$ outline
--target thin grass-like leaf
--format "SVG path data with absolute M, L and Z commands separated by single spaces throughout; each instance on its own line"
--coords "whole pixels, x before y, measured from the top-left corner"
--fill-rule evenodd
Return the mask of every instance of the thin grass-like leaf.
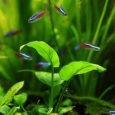
M 5 79 L 10 80 L 11 79 L 9 75 L 6 71 L 5 68 L 3 68 L 0 64 L 0 74 L 2 74 Z
M 115 87 L 115 85 L 112 85 L 110 86 L 103 91 L 99 97 L 101 99 L 111 90 Z
M 105 107 L 108 107 L 112 109 L 115 109 L 115 105 L 108 102 L 104 100 L 93 97 L 87 96 L 80 96 L 82 97 L 78 96 L 74 96 L 70 95 L 66 97 L 68 97 L 74 99 L 78 101 L 83 101 L 81 102 L 86 101 L 96 102 L 96 103 L 101 105 Z
M 104 34 L 103 34 L 101 42 L 104 43 L 102 42 L 106 42 L 106 40 L 105 40 L 108 32 L 111 24 L 112 24 L 112 21 L 115 15 L 115 7 L 113 7 L 113 8 L 108 19 L 107 23 L 105 27 Z
M 0 107 L 5 104 L 6 104 L 10 103 L 17 92 L 23 87 L 24 83 L 24 81 L 20 81 L 22 82 L 19 82 L 13 85 L 8 91 L 4 97 L 0 102 Z
M 93 44 L 96 44 L 98 40 L 100 29 L 102 25 L 103 20 L 107 9 L 108 1 L 110 0 L 106 0 L 105 3 L 101 16 L 99 21 L 97 27 L 93 40 Z M 94 52 L 90 51 L 88 56 L 88 60 L 89 62 L 91 58 L 93 54 L 93 53 Z

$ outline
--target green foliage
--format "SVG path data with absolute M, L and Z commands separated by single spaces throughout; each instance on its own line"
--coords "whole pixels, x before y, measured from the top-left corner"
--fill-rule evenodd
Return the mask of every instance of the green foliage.
M 26 102 L 27 98 L 27 94 L 26 93 L 22 93 L 20 94 L 19 94 L 15 96 L 14 97 L 15 102 L 20 106 L 24 104 Z
M 63 115 L 63 114 L 68 112 L 71 111 L 72 111 L 73 107 L 69 106 L 71 107 L 66 107 L 60 108 L 60 110 L 59 114 L 62 114 Z
M 71 106 L 72 104 L 72 100 L 71 99 L 67 99 L 61 104 L 64 106 Z
M 4 89 L 1 85 L 0 87 L 0 96 L 3 96 L 4 94 Z
M 8 114 L 9 110 L 10 112 L 10 107 L 6 105 L 3 105 L 0 109 L 0 113 L 7 114 Z
M 52 77 L 51 79 L 51 73 L 47 72 L 43 72 L 37 71 L 39 72 L 35 72 L 36 77 L 43 83 L 47 85 L 52 86 L 52 80 L 51 81 Z M 54 85 L 53 86 L 60 85 L 64 82 L 60 77 L 58 73 L 55 73 L 54 76 L 53 83 Z
M 9 74 L 7 74 L 7 73 L 3 67 L 1 65 L 0 67 L 0 72 L 5 78 L 9 80 L 10 78 Z
M 25 87 L 24 92 L 28 91 L 27 92 L 30 105 L 25 105 L 27 112 L 22 108 L 16 106 L 19 105 L 24 104 L 26 100 L 26 96 L 20 94 L 15 96 L 15 95 L 21 87 L 21 86 L 14 91 L 8 91 L 3 98 L 4 92 L 0 88 L 0 109 L 2 113 L 15 114 L 29 114 L 29 113 L 42 115 L 43 113 L 47 114 L 56 115 L 60 113 L 73 114 L 77 115 L 77 111 L 73 111 L 72 108 L 75 103 L 75 105 L 79 102 L 83 104 L 88 104 L 87 113 L 94 114 L 100 114 L 104 112 L 98 108 L 108 107 L 108 109 L 114 109 L 114 105 L 113 105 L 111 100 L 114 100 L 114 95 L 110 96 L 106 95 L 113 89 L 114 94 L 114 81 L 114 75 L 111 69 L 114 68 L 114 58 L 111 62 L 110 58 L 113 57 L 114 52 L 115 34 L 113 27 L 114 21 L 115 8 L 113 4 L 113 0 L 102 0 L 101 2 L 97 0 L 69 0 L 71 1 L 61 0 L 57 1 L 53 0 L 39 0 L 39 2 L 36 0 L 0 0 L 0 83 L 3 90 L 8 88 L 8 86 L 20 80 L 25 81 Z M 22 48 L 26 46 L 34 48 L 40 56 L 39 57 L 31 50 L 27 50 L 33 57 L 32 61 L 23 60 L 23 59 L 15 55 L 15 53 L 19 48 L 22 44 L 26 44 L 20 48 Z M 33 14 L 40 11 L 42 9 L 46 9 L 47 11 L 46 15 L 40 20 L 34 23 L 30 24 L 27 22 L 29 17 Z M 80 47 L 78 50 L 74 50 L 75 45 L 76 47 L 81 42 L 91 42 L 95 45 L 99 46 L 101 50 L 97 52 Z M 63 7 L 68 14 L 66 17 L 61 15 L 57 13 L 52 5 L 52 3 Z M 34 65 L 38 62 L 42 61 L 42 58 L 51 63 L 51 66 L 46 68 L 36 68 Z M 20 34 L 6 38 L 4 36 L 7 32 L 12 30 L 23 30 Z M 105 70 L 105 68 L 111 68 L 109 74 L 102 73 L 100 74 L 92 70 L 96 70 L 100 72 Z M 63 97 L 65 101 L 66 96 L 70 96 L 70 101 L 65 102 L 65 109 L 63 106 Z M 12 101 L 13 97 L 16 103 L 12 102 L 13 106 L 9 111 L 7 105 Z M 52 113 L 53 105 L 56 105 L 59 101 L 59 105 L 57 110 Z M 33 97 L 41 98 L 40 105 L 36 104 L 37 102 L 36 98 L 35 98 L 32 101 L 31 96 Z M 36 78 L 28 72 L 23 72 L 25 71 L 22 69 L 29 70 L 35 74 Z M 60 55 L 60 50 L 62 51 L 65 47 L 66 51 Z M 73 98 L 76 94 L 80 96 L 76 98 Z M 65 92 L 68 87 L 71 91 Z M 24 71 L 20 73 L 16 71 L 20 70 Z M 70 84 L 69 88 L 65 83 Z M 51 92 L 49 88 L 46 85 L 51 87 Z M 71 77 L 77 75 L 80 77 Z M 70 113 L 65 112 L 72 110 Z M 103 89 L 98 89 L 99 86 Z M 93 103 L 90 106 L 90 101 Z M 106 102 L 110 100 L 111 103 Z M 105 101 L 101 99 L 107 99 Z M 42 107 L 41 104 L 45 104 Z M 38 110 L 38 106 L 41 106 L 40 107 Z M 57 53 L 59 53 L 59 58 Z M 99 99 L 94 97 L 99 97 Z M 74 99 L 77 101 L 72 101 Z M 100 65 L 104 67 L 98 66 Z M 35 79 L 39 79 L 39 81 Z M 33 109 L 37 108 L 37 110 Z M 71 62 L 68 64 L 66 63 Z M 61 68 L 54 68 L 59 67 Z M 44 83 L 45 85 L 41 84 Z
M 86 114 L 96 115 L 109 114 L 108 109 L 105 108 L 100 106 L 101 105 L 99 105 L 95 103 L 89 103 L 87 106 L 86 110 Z M 97 112 L 98 110 L 98 114 Z
M 53 67 L 59 67 L 60 64 L 58 55 L 57 54 L 54 49 L 49 46 L 49 45 L 42 41 L 32 41 L 34 42 L 30 42 L 20 47 L 20 50 L 25 46 L 31 47 L 35 49 L 38 53 L 39 54 L 47 61 L 50 62 Z
M 107 93 L 115 87 L 113 84 L 112 86 L 110 86 L 103 91 L 99 97 L 100 99 L 104 97 Z
M 59 73 L 61 78 L 64 80 L 69 80 L 72 76 L 80 74 L 83 74 L 89 72 L 93 70 L 98 70 L 100 72 L 105 71 L 105 68 L 102 67 L 96 64 L 94 64 L 82 61 L 78 61 L 80 62 L 72 62 L 67 65 L 66 65 L 63 67 L 62 68 Z
M 107 107 L 111 109 L 115 109 L 115 105 L 101 99 L 93 97 L 87 96 L 80 96 L 82 97 L 78 96 L 73 96 L 72 95 L 68 96 L 70 98 L 71 97 L 71 98 L 81 102 L 85 101 L 83 102 L 90 102 L 88 101 L 98 104 L 103 107 Z
M 48 108 L 42 105 L 38 107 L 37 110 L 38 111 L 40 115 L 48 115 L 52 112 L 52 108 Z
M 24 83 L 23 81 L 21 82 L 19 82 L 13 85 L 8 91 L 0 102 L 0 109 L 2 105 L 6 105 L 11 102 L 16 93 L 23 87 Z
M 7 115 L 11 115 L 15 114 L 18 109 L 18 107 L 12 107 L 12 108 L 7 114 Z

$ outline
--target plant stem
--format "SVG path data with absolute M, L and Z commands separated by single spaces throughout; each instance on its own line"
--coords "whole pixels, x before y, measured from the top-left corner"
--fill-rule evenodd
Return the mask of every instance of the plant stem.
M 104 18 L 107 8 L 109 0 L 105 0 L 105 2 L 101 15 L 98 23 L 97 26 L 95 34 L 93 38 L 93 44 L 94 44 L 98 43 L 99 39 L 98 37 L 99 35 L 102 24 Z M 92 59 L 92 58 L 94 54 L 94 52 L 93 51 L 89 51 L 89 53 L 87 59 L 88 62 L 95 61 L 93 60 Z M 92 86 L 93 87 L 89 87 L 92 89 L 93 92 L 96 86 L 97 82 L 96 76 L 95 78 L 91 79 L 95 81 L 91 83 L 93 83 Z M 84 78 L 85 82 L 85 86 L 88 85 L 89 86 L 88 82 L 89 76 L 88 78 L 89 74 L 88 74 L 86 75 L 85 76 L 85 80 Z
M 64 86 L 61 93 L 57 102 L 57 104 L 55 108 L 54 112 L 57 112 L 59 105 L 60 107 L 60 102 L 62 101 L 64 94 L 65 91 L 69 83 L 68 81 L 67 81 Z
M 21 106 L 22 110 L 25 112 L 27 112 L 23 106 L 22 104 Z
M 51 93 L 49 105 L 52 109 L 53 107 L 53 102 L 54 94 L 53 96 L 54 91 L 53 93 L 54 83 L 53 85 L 54 77 L 54 69 L 52 65 L 51 70 L 52 68 L 52 73 L 51 82 L 52 84 L 51 89 Z
M 54 29 L 55 29 L 53 19 L 53 15 L 51 7 L 51 0 L 48 0 L 49 6 L 49 13 L 51 25 L 52 31 L 53 37 L 52 35 L 53 40 L 53 42 L 55 38 L 56 46 L 58 45 L 56 38 L 55 32 Z

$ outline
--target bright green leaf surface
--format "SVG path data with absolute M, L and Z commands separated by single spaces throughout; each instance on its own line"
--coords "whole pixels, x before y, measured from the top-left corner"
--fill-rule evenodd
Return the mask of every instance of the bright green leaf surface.
M 46 114 L 47 115 L 48 108 L 46 108 L 46 107 L 41 105 L 40 107 L 39 105 L 38 111 L 40 115 L 42 114 L 45 115 Z
M 47 85 L 52 86 L 52 83 L 51 80 L 52 82 L 51 77 L 51 73 L 47 72 L 35 72 L 36 77 L 43 83 Z M 64 81 L 62 80 L 61 79 L 58 73 L 55 73 L 54 76 L 54 81 L 53 82 L 54 86 L 62 84 Z
M 6 105 L 3 105 L 0 109 L 0 113 L 6 114 L 10 111 L 10 107 Z
M 71 99 L 67 99 L 63 101 L 62 105 L 65 106 L 71 106 L 72 104 L 72 100 Z
M 28 46 L 34 48 L 38 53 L 39 54 L 47 61 L 51 63 L 53 66 L 54 67 L 59 67 L 60 64 L 58 55 L 57 54 L 53 48 L 51 47 L 46 43 L 42 41 L 32 41 L 34 42 L 30 42 L 20 47 L 20 51 L 23 47 Z
M 100 72 L 105 71 L 105 68 L 102 67 L 96 64 L 89 63 L 89 62 L 80 61 L 78 62 L 72 62 L 68 64 L 63 67 L 62 68 L 59 73 L 61 78 L 61 79 L 65 80 L 69 80 L 73 75 L 82 74 L 95 70 L 98 70 Z
M 8 91 L 4 97 L 0 102 L 0 108 L 3 104 L 7 104 L 12 101 L 13 98 L 18 91 L 23 87 L 24 83 L 23 81 L 21 82 L 19 82 L 13 85 Z
M 27 94 L 25 93 L 21 93 L 23 94 L 16 95 L 14 98 L 15 102 L 19 105 L 22 105 L 26 102 L 27 98 Z
M 66 113 L 70 111 L 73 111 L 71 110 L 75 107 L 71 106 L 68 106 L 70 107 L 63 107 L 61 108 L 59 113 L 61 114 Z

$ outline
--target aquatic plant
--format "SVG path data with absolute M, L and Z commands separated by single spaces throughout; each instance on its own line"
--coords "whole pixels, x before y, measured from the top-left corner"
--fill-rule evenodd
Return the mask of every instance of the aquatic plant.
M 114 39 L 115 35 L 113 27 L 113 22 L 115 11 L 115 9 L 112 4 L 113 1 L 106 0 L 100 1 L 73 0 L 68 2 L 63 0 L 56 1 L 52 0 L 41 0 L 37 1 L 27 0 L 21 1 L 9 0 L 5 1 L 1 0 L 0 3 L 0 45 L 4 47 L 0 48 L 0 65 L 0 84 L 3 89 L 7 89 L 16 82 L 24 80 L 25 84 L 24 91 L 28 93 L 28 98 L 27 103 L 30 103 L 30 108 L 35 108 L 31 104 L 37 103 L 35 98 L 30 102 L 31 96 L 33 97 L 36 96 L 42 98 L 44 101 L 40 103 L 40 108 L 39 111 L 52 111 L 52 109 L 45 109 L 48 107 L 46 103 L 45 108 L 41 104 L 41 103 L 48 102 L 47 100 L 52 103 L 52 99 L 48 96 L 49 89 L 47 86 L 51 87 L 51 80 L 43 76 L 49 76 L 51 79 L 51 71 L 55 71 L 54 75 L 56 78 L 55 84 L 62 84 L 62 87 L 57 87 L 56 90 L 58 90 L 55 95 L 59 97 L 59 92 L 63 92 L 60 88 L 67 90 L 67 92 L 61 93 L 60 100 L 61 100 L 57 106 L 55 100 L 59 100 L 55 96 L 54 102 L 54 111 L 58 111 L 55 108 L 58 108 L 61 113 L 76 109 L 75 108 L 75 105 L 79 103 L 85 105 L 87 109 L 87 113 L 91 113 L 91 109 L 93 109 L 97 106 L 104 108 L 106 105 L 110 108 L 115 108 L 111 103 L 114 103 L 114 96 L 109 97 L 107 94 L 114 89 L 114 82 L 110 83 L 102 83 L 107 79 L 113 81 L 114 78 L 112 73 L 110 73 L 109 78 L 105 73 L 100 74 L 94 71 L 84 74 L 71 75 L 76 77 L 69 76 L 69 83 L 65 84 L 64 80 L 60 81 L 59 74 L 64 68 L 72 66 L 71 68 L 74 70 L 73 66 L 73 62 L 84 62 L 87 64 L 93 63 L 101 65 L 106 68 L 110 63 L 109 56 L 108 52 L 112 52 L 112 49 L 114 49 L 111 44 L 114 44 Z M 52 68 L 52 63 L 48 66 L 34 66 L 39 62 L 44 62 L 44 58 L 42 58 L 33 50 L 29 50 L 25 47 L 23 51 L 31 55 L 33 60 L 26 60 L 17 56 L 15 51 L 18 51 L 20 46 L 27 43 L 32 41 L 43 41 L 53 48 L 59 55 L 60 61 L 60 67 Z M 37 12 L 42 10 L 47 11 L 42 19 L 37 21 L 34 23 L 28 23 L 28 19 Z M 87 48 L 79 46 L 81 42 L 90 44 L 99 48 L 98 52 L 93 51 L 92 48 Z M 20 30 L 19 34 L 12 35 L 5 37 L 6 33 L 11 31 Z M 66 100 L 67 97 L 71 99 L 66 105 L 70 107 L 61 107 Z M 36 71 L 36 78 L 32 73 Z M 63 11 L 68 15 L 64 16 L 62 11 Z M 49 59 L 45 61 L 49 63 Z M 73 100 L 77 100 L 75 104 Z M 95 110 L 99 111 L 99 107 Z M 44 85 L 41 82 L 45 83 L 46 85 Z M 26 72 L 24 70 L 30 70 Z M 111 102 L 109 103 L 103 100 Z M 25 72 L 18 72 L 20 71 L 24 71 Z M 58 12 L 57 14 L 56 9 Z M 5 56 L 6 58 L 2 57 Z

